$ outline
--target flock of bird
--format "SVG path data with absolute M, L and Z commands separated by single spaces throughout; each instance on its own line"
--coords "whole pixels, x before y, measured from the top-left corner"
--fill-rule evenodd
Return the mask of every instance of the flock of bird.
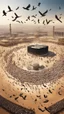
M 15 21 L 19 23 L 23 23 L 21 24 L 25 23 L 30 20 L 35 23 L 33 24 L 37 24 L 36 23 L 40 24 L 40 19 L 38 17 L 37 21 L 37 23 L 35 19 L 37 18 L 37 14 L 30 16 L 28 16 L 25 22 L 17 20 L 18 19 L 22 17 L 20 16 L 18 16 L 18 14 L 14 12 L 14 16 L 12 16 L 13 20 L 12 19 L 13 23 Z M 43 12 L 39 11 L 38 12 L 41 17 L 45 17 L 49 11 L 53 10 L 51 9 L 47 10 L 46 11 L 42 13 Z M 46 19 L 45 20 L 44 19 L 42 23 L 43 25 L 47 24 L 47 26 L 50 22 L 54 23 L 53 20 L 49 19 L 51 20 Z M 10 6 L 8 6 L 8 10 L 7 13 L 4 9 L 3 12 L 3 16 L 7 16 L 8 11 L 9 12 L 13 12 L 13 11 Z M 62 23 L 61 18 L 62 13 L 61 15 L 60 13 L 60 17 L 57 15 L 55 15 L 56 20 L 60 22 L 61 23 Z M 29 4 L 25 7 L 22 7 L 23 9 L 29 11 L 31 7 L 31 4 Z M 31 11 L 32 9 L 32 11 L 37 9 L 38 6 L 39 8 L 41 4 L 40 1 L 37 6 L 37 7 L 33 6 L 32 7 Z M 18 6 L 15 10 L 17 11 L 20 7 Z M 59 7 L 59 10 L 61 10 L 61 7 Z M 31 18 L 32 18 L 32 19 L 31 20 Z

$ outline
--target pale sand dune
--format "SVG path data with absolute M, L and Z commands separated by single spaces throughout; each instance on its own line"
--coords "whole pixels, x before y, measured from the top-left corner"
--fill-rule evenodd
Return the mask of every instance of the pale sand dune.
M 44 84 L 47 86 L 45 88 L 44 85 L 40 84 L 42 85 L 37 85 L 25 82 L 23 85 L 20 81 L 19 83 L 18 80 L 14 78 L 8 73 L 7 73 L 2 65 L 6 65 L 3 63 L 5 63 L 3 59 L 2 59 L 5 54 L 3 54 L 10 50 L 10 48 L 8 48 L 0 47 L 0 95 L 1 95 L 7 99 L 13 102 L 22 106 L 30 109 L 30 108 L 35 110 L 36 114 L 42 114 L 42 112 L 37 108 L 41 108 L 43 111 L 45 106 L 46 107 L 50 106 L 50 105 L 55 103 L 60 100 L 64 98 L 64 76 L 56 81 L 56 83 L 50 82 L 52 83 L 48 83 Z M 57 49 L 56 49 L 52 47 L 52 51 L 53 49 L 54 51 L 57 55 L 53 60 L 54 62 L 60 59 L 59 57 L 63 56 L 62 55 L 63 52 L 64 54 L 63 48 L 64 50 L 63 46 L 59 46 L 61 47 L 57 47 Z M 14 62 L 14 59 L 17 65 L 17 59 L 20 59 L 16 57 L 17 56 L 19 56 L 20 50 L 17 52 L 17 55 L 16 55 L 16 51 L 15 53 L 14 51 L 15 57 L 13 60 Z M 23 93 L 23 96 L 27 95 L 26 100 L 25 100 L 21 97 L 18 95 L 21 93 Z M 49 101 L 48 103 L 43 103 L 46 99 L 50 100 Z M 43 114 L 50 114 L 46 111 L 44 111 Z M 48 98 L 44 98 L 44 95 L 47 95 L 47 97 Z M 59 90 L 61 94 L 61 95 L 58 94 Z M 16 100 L 15 99 L 16 97 L 20 97 Z M 49 92 L 49 88 L 50 89 L 52 93 Z M 36 95 L 40 96 L 40 98 L 35 96 L 38 96 Z M 12 46 L 11 49 L 13 49 Z M 18 47 L 20 46 L 19 44 Z M 20 56 L 21 58 L 21 53 Z M 14 94 L 15 96 L 12 95 Z M 22 91 L 21 89 L 22 87 Z M 27 91 L 26 89 L 27 87 Z M 36 100 L 37 98 L 37 102 Z M 13 97 L 10 97 L 11 96 Z

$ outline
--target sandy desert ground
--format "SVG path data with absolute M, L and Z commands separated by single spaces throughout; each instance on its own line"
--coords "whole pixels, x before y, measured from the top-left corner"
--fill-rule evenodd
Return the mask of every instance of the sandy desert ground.
M 48 55 L 44 57 L 45 56 L 38 56 L 27 53 L 27 45 L 32 44 L 34 44 L 34 42 L 32 43 L 25 43 L 19 44 L 15 46 L 7 46 L 9 47 L 0 46 L 0 95 L 1 95 L 8 100 L 20 105 L 21 106 L 25 107 L 29 109 L 33 109 L 34 110 L 36 114 L 49 114 L 49 112 L 45 109 L 53 104 L 54 104 L 62 99 L 64 99 L 64 47 L 63 45 L 59 45 L 54 43 L 47 43 L 41 42 L 41 44 L 44 44 L 49 46 L 49 51 Z M 44 66 L 44 68 L 39 70 L 40 71 L 34 71 L 32 68 L 32 67 L 34 63 L 38 63 L 40 66 Z M 39 41 L 38 43 L 40 43 Z

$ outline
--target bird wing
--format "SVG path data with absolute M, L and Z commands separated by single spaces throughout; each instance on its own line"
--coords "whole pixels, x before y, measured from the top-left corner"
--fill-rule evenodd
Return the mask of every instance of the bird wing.
M 16 22 L 20 23 L 21 22 L 17 20 Z
M 6 14 L 5 10 L 3 10 L 3 17 L 5 15 L 6 17 L 7 12 Z
M 16 17 L 11 21 L 15 21 L 17 18 Z
M 39 12 L 41 16 L 45 16 L 45 12 L 43 13 L 42 14 L 39 10 Z
M 31 5 L 29 4 L 26 8 L 26 9 L 30 8 Z
M 62 21 L 57 17 L 59 16 L 55 15 L 55 18 L 62 23 Z
M 43 16 L 43 15 L 39 10 L 40 15 Z
M 39 1 L 38 5 L 39 7 L 41 3 Z
M 49 11 L 47 10 L 42 14 L 44 15 Z
M 11 10 L 10 6 L 8 6 L 8 9 Z
M 14 13 L 17 18 L 19 16 L 15 13 Z
M 20 8 L 18 7 L 15 9 L 18 10 Z

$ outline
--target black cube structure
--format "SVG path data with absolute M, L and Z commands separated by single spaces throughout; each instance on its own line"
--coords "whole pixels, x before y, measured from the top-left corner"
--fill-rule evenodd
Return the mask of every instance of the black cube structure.
M 41 45 L 37 44 L 35 45 L 29 45 L 27 48 L 27 50 L 29 53 L 41 55 L 49 53 L 48 52 L 48 46 L 44 45 Z

